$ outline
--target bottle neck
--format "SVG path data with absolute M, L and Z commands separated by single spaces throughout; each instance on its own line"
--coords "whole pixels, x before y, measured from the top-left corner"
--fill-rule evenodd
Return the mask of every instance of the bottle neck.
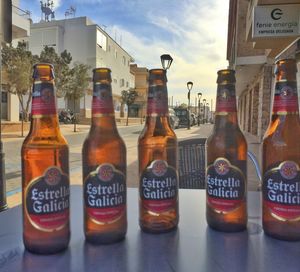
M 35 81 L 33 85 L 32 97 L 31 114 L 31 123 L 30 134 L 33 134 L 46 136 L 55 135 L 60 132 L 58 119 L 57 112 L 56 99 L 53 80 L 48 81 Z
M 166 83 L 165 83 L 161 81 L 160 83 L 152 82 L 149 83 L 148 95 L 147 106 L 147 119 L 151 120 L 152 119 L 157 119 L 154 117 L 168 117 L 169 113 L 168 108 L 168 93 Z
M 216 105 L 215 120 L 215 126 L 214 124 L 215 129 L 221 128 L 222 129 L 228 126 L 228 122 L 229 123 L 233 126 L 239 127 L 238 126 L 237 110 L 236 101 L 236 97 L 235 84 L 230 83 L 232 84 L 218 84 L 217 91 Z
M 93 90 L 92 111 L 92 119 L 91 128 L 104 128 L 108 130 L 116 129 L 116 125 L 114 111 L 112 93 L 111 84 L 107 82 L 103 83 L 104 82 L 94 82 Z
M 295 115 L 298 119 L 299 111 L 298 99 L 297 88 L 297 82 L 294 80 L 276 80 L 273 100 L 272 115 L 272 119 L 280 115 Z

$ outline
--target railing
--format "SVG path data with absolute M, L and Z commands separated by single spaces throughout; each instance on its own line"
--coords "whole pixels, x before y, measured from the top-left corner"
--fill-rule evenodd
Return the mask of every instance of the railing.
M 31 17 L 31 12 L 27 10 L 26 11 L 19 8 L 19 7 L 12 5 L 12 11 L 13 13 L 18 15 L 27 19 L 30 19 Z

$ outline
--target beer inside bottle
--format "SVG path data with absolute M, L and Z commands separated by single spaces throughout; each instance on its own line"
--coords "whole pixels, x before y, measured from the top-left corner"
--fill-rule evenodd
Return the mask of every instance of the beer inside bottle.
M 140 179 L 139 186 L 139 192 L 140 196 L 139 203 L 139 221 L 141 229 L 147 232 L 158 233 L 169 231 L 177 227 L 179 218 L 178 209 L 178 185 L 177 162 L 177 139 L 175 134 L 170 125 L 168 113 L 168 98 L 166 82 L 167 82 L 166 71 L 161 69 L 153 69 L 149 71 L 149 83 L 147 107 L 147 114 L 145 126 L 139 137 L 138 144 L 139 174 Z
M 69 183 L 69 163 L 68 159 L 69 153 L 67 142 L 60 132 L 56 106 L 56 99 L 54 87 L 54 75 L 52 65 L 39 63 L 34 66 L 31 117 L 31 124 L 30 131 L 22 146 L 22 177 L 23 219 L 23 239 L 25 248 L 34 253 L 46 254 L 55 253 L 64 249 L 68 246 L 70 238 L 69 207 L 69 196 L 70 192 Z
M 297 69 L 295 60 L 291 59 L 284 59 L 277 61 L 275 69 L 275 75 L 276 79 L 271 120 L 263 140 L 263 182 L 262 186 L 263 200 L 263 228 L 265 233 L 276 238 L 286 240 L 300 240 L 300 174 L 299 170 L 300 160 L 300 131 L 299 112 L 296 76 Z
M 206 205 L 206 217 L 208 225 L 214 229 L 221 231 L 230 232 L 240 231 L 246 229 L 247 219 L 247 179 L 247 144 L 244 136 L 239 128 L 237 115 L 235 85 L 235 71 L 227 69 L 218 71 L 217 88 L 217 97 L 215 119 L 215 123 L 212 135 L 207 140 L 206 145 L 207 159 L 206 182 L 206 194 L 207 198 Z
M 88 135 L 84 142 L 82 150 L 83 172 L 84 219 L 84 229 L 86 241 L 97 244 L 104 244 L 116 242 L 124 238 L 127 230 L 126 193 L 126 148 L 124 143 L 117 130 L 114 113 L 111 84 L 111 71 L 107 68 L 97 68 L 93 70 L 93 89 L 92 112 L 92 121 L 90 130 Z

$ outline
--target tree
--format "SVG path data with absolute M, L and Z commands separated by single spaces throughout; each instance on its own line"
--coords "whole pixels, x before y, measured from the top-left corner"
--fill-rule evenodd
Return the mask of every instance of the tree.
M 130 88 L 129 90 L 123 90 L 121 93 L 121 103 L 127 105 L 128 111 L 127 113 L 126 126 L 128 126 L 129 110 L 130 105 L 132 105 L 133 104 L 135 100 L 138 95 L 138 94 L 135 89 Z
M 38 62 L 38 56 L 33 56 L 31 52 L 26 49 L 26 42 L 19 42 L 17 47 L 8 46 L 4 45 L 2 52 L 2 57 L 3 67 L 7 78 L 6 87 L 7 91 L 13 94 L 17 95 L 21 106 L 22 114 L 22 119 L 28 120 L 28 112 L 31 100 L 32 94 L 32 82 L 33 64 Z M 25 96 L 28 95 L 27 100 L 26 100 Z
M 89 69 L 90 67 L 84 64 L 80 63 L 75 63 L 69 74 L 69 80 L 68 85 L 65 86 L 65 98 L 69 99 L 74 102 L 73 103 L 73 107 L 74 113 L 75 115 L 75 109 L 76 101 L 85 95 L 87 89 L 89 85 L 90 79 L 88 75 L 89 75 Z M 74 120 L 74 132 L 76 132 L 76 117 Z
M 45 46 L 43 50 L 40 54 L 39 62 L 40 61 L 41 62 L 50 63 L 54 65 L 55 80 L 55 84 L 57 92 L 57 97 L 64 97 L 69 86 L 72 79 L 72 74 L 70 70 L 69 66 L 72 60 L 72 57 L 70 53 L 69 53 L 65 50 L 59 55 L 56 53 L 54 48 L 52 47 Z

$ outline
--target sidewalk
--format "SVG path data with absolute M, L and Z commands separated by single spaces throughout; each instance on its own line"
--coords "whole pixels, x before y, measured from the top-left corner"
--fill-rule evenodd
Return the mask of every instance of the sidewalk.
M 131 140 L 126 142 L 127 150 L 127 183 L 128 187 L 138 187 L 138 172 L 137 149 L 137 141 L 139 134 L 135 134 L 135 135 L 129 139 Z M 189 131 L 185 128 L 181 128 L 175 130 L 178 140 L 188 138 L 192 138 L 197 137 L 206 138 L 210 135 L 214 125 L 208 124 L 199 126 L 193 126 Z M 248 190 L 252 191 L 256 191 L 259 186 L 259 182 L 252 162 L 248 160 Z M 245 134 L 248 144 L 248 150 L 252 152 L 258 158 L 260 158 L 259 153 L 260 149 L 260 145 L 255 137 Z M 81 170 L 79 171 L 71 172 L 70 177 L 71 185 L 82 185 L 82 175 Z M 10 208 L 21 203 L 21 193 L 17 193 L 13 195 L 8 197 L 8 204 Z M 73 134 L 73 126 L 67 125 L 62 125 L 61 128 L 64 135 Z M 89 126 L 85 125 L 78 125 L 78 133 L 85 133 L 89 130 Z M 77 155 L 81 154 L 81 146 L 73 148 L 72 152 Z

